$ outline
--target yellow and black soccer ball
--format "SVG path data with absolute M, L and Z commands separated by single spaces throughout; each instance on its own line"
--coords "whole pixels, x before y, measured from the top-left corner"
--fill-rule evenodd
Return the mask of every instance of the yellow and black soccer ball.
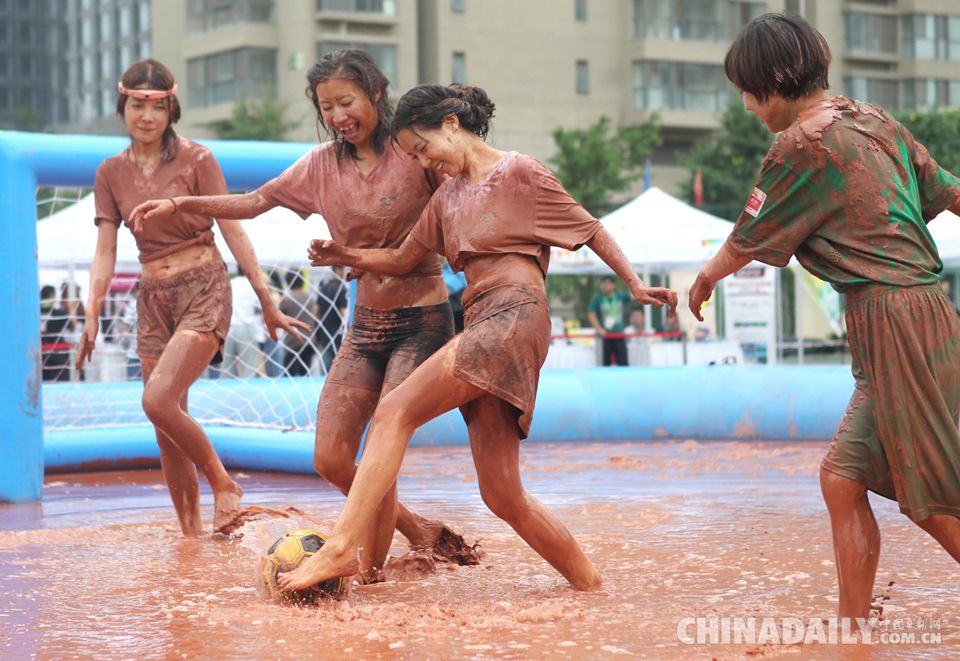
M 306 589 L 295 591 L 283 591 L 278 587 L 277 578 L 280 573 L 291 571 L 307 558 L 317 553 L 326 541 L 326 535 L 313 530 L 303 529 L 285 534 L 274 542 L 260 559 L 258 570 L 258 589 L 266 596 L 282 602 L 302 604 L 314 603 L 322 598 L 341 598 L 346 592 L 348 578 L 342 577 L 328 580 Z

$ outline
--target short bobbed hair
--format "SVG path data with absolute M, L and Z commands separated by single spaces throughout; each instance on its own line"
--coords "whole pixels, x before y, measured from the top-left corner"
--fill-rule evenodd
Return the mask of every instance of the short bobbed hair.
M 724 63 L 726 76 L 739 90 L 750 93 L 762 102 L 774 94 L 791 101 L 829 87 L 828 71 L 832 58 L 829 46 L 822 34 L 801 16 L 769 13 L 753 19 L 742 29 L 728 50 Z

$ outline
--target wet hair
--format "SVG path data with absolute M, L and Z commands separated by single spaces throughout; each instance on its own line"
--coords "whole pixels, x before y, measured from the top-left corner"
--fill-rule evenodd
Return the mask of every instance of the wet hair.
M 307 97 L 312 101 L 317 113 L 318 138 L 321 127 L 334 138 L 336 154 L 338 160 L 347 155 L 355 159 L 357 156 L 356 147 L 344 138 L 342 134 L 325 124 L 316 90 L 317 85 L 326 81 L 337 78 L 351 81 L 357 85 L 367 96 L 377 113 L 377 124 L 372 135 L 373 146 L 378 155 L 383 153 L 390 134 L 389 126 L 394 112 L 388 97 L 388 89 L 390 82 L 367 52 L 354 49 L 344 49 L 325 55 L 308 70 L 307 77 L 308 85 L 305 91 Z
M 482 88 L 478 87 L 454 84 L 449 86 L 433 85 L 421 85 L 413 88 L 403 95 L 398 104 L 391 128 L 394 135 L 403 128 L 418 127 L 432 129 L 439 128 L 447 115 L 456 115 L 461 126 L 483 139 L 488 135 L 490 119 L 494 116 L 495 105 Z
M 742 29 L 725 55 L 724 66 L 726 76 L 740 91 L 749 92 L 762 102 L 775 94 L 789 100 L 794 100 L 819 90 L 829 89 L 828 72 L 832 57 L 829 46 L 822 34 L 801 16 L 768 13 L 753 19 Z
M 171 90 L 175 83 L 175 78 L 166 66 L 154 59 L 145 59 L 136 62 L 125 71 L 121 79 L 123 86 L 129 90 L 138 89 Z M 169 112 L 169 122 L 163 134 L 161 153 L 164 161 L 171 161 L 175 159 L 177 154 L 177 135 L 172 126 L 181 118 L 181 108 L 177 95 L 172 95 L 162 100 Z M 126 105 L 129 97 L 123 94 L 118 94 L 116 110 L 119 116 L 123 118 Z

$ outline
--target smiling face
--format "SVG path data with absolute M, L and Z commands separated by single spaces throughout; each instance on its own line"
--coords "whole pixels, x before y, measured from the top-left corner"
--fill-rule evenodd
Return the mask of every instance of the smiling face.
M 358 147 L 368 145 L 380 121 L 374 103 L 377 99 L 371 100 L 364 90 L 353 81 L 342 78 L 331 78 L 317 84 L 315 90 L 320 111 L 324 124 L 330 129 L 342 135 L 349 142 Z
M 456 139 L 458 124 L 455 116 L 449 115 L 439 128 L 406 127 L 398 131 L 396 138 L 398 143 L 405 152 L 417 160 L 423 168 L 436 170 L 452 177 L 462 173 L 465 163 L 465 151 L 463 145 Z
M 170 112 L 166 99 L 145 100 L 132 97 L 128 97 L 124 106 L 123 118 L 132 140 L 144 144 L 153 144 L 159 142 L 170 123 Z

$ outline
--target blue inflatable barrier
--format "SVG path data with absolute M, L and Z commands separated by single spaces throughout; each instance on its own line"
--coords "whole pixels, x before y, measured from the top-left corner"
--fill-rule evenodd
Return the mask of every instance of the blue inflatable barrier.
M 558 369 L 542 371 L 535 415 L 528 442 L 544 441 L 743 440 L 831 440 L 853 390 L 853 379 L 848 366 L 711 366 L 707 367 Z M 59 429 L 45 431 L 44 460 L 47 472 L 154 466 L 160 461 L 153 432 L 136 404 L 118 416 L 127 425 L 83 430 Z M 312 474 L 313 432 L 210 425 L 205 428 L 227 467 Z M 205 397 L 204 407 L 227 419 L 243 410 L 270 411 L 277 419 L 260 421 L 288 426 L 303 425 L 280 401 L 264 407 L 265 389 L 308 387 L 314 393 L 319 385 L 308 378 L 292 378 L 280 383 L 259 380 L 200 382 L 191 391 L 191 403 Z M 452 411 L 418 429 L 410 445 L 417 447 L 467 444 L 466 428 L 458 412 Z M 82 406 L 84 398 L 103 399 L 105 387 L 114 392 L 122 389 L 141 390 L 138 383 L 90 384 L 79 392 L 53 384 L 44 386 L 44 401 L 50 403 L 68 397 L 72 406 Z M 117 424 L 117 410 L 110 411 L 113 424 Z

